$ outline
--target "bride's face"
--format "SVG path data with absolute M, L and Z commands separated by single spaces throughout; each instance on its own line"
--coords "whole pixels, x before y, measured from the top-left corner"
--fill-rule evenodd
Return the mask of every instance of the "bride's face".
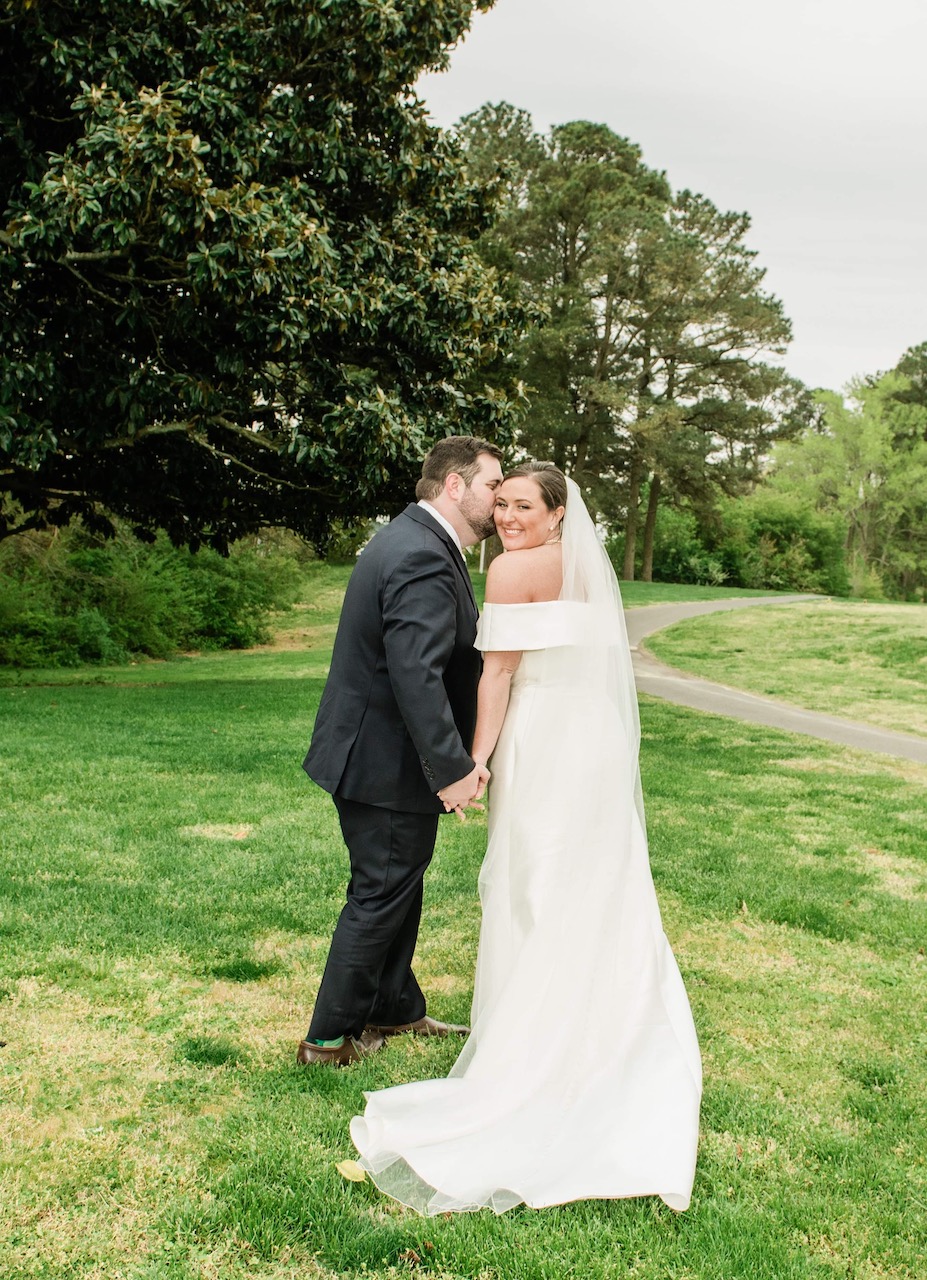
M 496 529 L 506 550 L 526 549 L 544 545 L 555 533 L 565 509 L 561 507 L 551 510 L 546 504 L 537 483 L 531 477 L 515 477 L 504 481 L 496 492 L 496 503 L 494 513 Z

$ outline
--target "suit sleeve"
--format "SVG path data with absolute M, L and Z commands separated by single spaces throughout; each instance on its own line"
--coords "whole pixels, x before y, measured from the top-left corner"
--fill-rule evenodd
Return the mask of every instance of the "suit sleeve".
M 393 572 L 385 588 L 383 598 L 383 638 L 391 686 L 408 731 L 417 749 L 428 784 L 433 793 L 467 775 L 475 765 L 461 741 L 444 683 L 444 675 L 457 641 L 457 593 L 454 569 L 443 556 L 423 548 L 406 557 Z

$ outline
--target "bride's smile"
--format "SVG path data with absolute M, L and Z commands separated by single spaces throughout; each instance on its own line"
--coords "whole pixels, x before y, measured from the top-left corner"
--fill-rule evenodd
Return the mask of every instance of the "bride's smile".
M 544 502 L 536 483 L 529 477 L 514 477 L 503 482 L 497 492 L 494 516 L 497 531 L 506 549 L 528 549 L 544 545 L 556 530 L 563 512 L 561 507 L 552 512 Z

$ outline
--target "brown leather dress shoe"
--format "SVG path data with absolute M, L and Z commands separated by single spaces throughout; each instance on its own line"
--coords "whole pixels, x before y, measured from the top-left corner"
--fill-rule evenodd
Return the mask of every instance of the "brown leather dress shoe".
M 372 1054 L 382 1048 L 385 1043 L 384 1036 L 371 1028 L 366 1028 L 359 1038 L 345 1037 L 343 1044 L 336 1047 L 323 1047 L 304 1040 L 300 1042 L 297 1053 L 297 1065 L 324 1064 L 335 1066 L 346 1066 Z
M 366 1030 L 385 1036 L 406 1033 L 423 1036 L 447 1036 L 452 1034 L 465 1036 L 470 1034 L 470 1028 L 466 1026 L 441 1022 L 427 1016 L 413 1022 L 395 1025 L 368 1025 Z

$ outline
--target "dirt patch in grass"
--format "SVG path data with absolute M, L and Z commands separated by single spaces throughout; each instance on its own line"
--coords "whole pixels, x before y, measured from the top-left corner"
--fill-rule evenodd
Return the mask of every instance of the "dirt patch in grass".
M 913 859 L 896 856 L 876 848 L 865 848 L 858 858 L 863 870 L 875 877 L 878 888 L 885 893 L 910 901 L 922 897 L 927 889 L 927 867 Z
M 831 760 L 814 757 L 793 757 L 779 759 L 773 762 L 780 767 L 797 771 L 844 777 L 848 776 L 875 777 L 882 772 L 889 772 L 903 781 L 927 787 L 927 765 L 886 755 L 858 754 L 847 748 L 838 765 Z M 874 767 L 874 760 L 878 760 L 878 767 Z
M 254 829 L 253 824 L 224 824 L 208 823 L 180 828 L 180 834 L 187 836 L 192 836 L 218 840 L 242 840 L 247 838 Z
M 275 632 L 272 639 L 265 644 L 253 646 L 246 651 L 253 653 L 291 651 L 300 651 L 319 648 L 331 648 L 336 628 L 334 624 L 324 624 L 322 625 L 304 625 L 283 627 Z

